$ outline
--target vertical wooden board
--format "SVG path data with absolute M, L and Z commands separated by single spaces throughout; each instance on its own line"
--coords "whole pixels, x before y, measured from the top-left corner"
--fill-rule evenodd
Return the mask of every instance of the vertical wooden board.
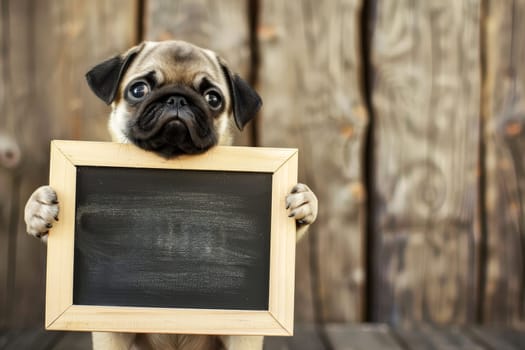
M 525 322 L 525 162 L 523 154 L 525 146 L 525 41 L 522 37 L 525 32 L 525 1 L 521 0 L 485 1 L 483 24 L 485 73 L 483 92 L 484 139 L 486 158 L 486 201 L 487 243 L 486 281 L 483 304 L 483 320 L 489 323 L 514 324 Z
M 31 27 L 27 25 L 30 20 L 31 13 L 29 1 L 23 1 L 2 0 L 2 66 L 2 87 L 3 93 L 2 119 L 11 135 L 19 142 L 22 150 L 23 160 L 16 172 L 11 174 L 10 187 L 9 191 L 10 213 L 5 226 L 8 231 L 8 273 L 6 281 L 6 293 L 5 326 L 10 327 L 24 319 L 24 312 L 32 313 L 33 318 L 37 318 L 43 311 L 42 299 L 44 290 L 42 265 L 44 260 L 44 249 L 40 243 L 30 240 L 23 236 L 23 232 L 17 229 L 21 220 L 20 209 L 24 207 L 20 203 L 20 185 L 24 177 L 24 171 L 30 168 L 24 164 L 31 164 L 34 172 L 41 172 L 44 182 L 46 177 L 45 168 L 41 167 L 45 161 L 42 157 L 37 161 L 28 149 L 28 143 L 33 145 L 35 154 L 42 153 L 36 140 L 40 137 L 39 133 L 46 134 L 42 118 L 38 115 L 31 116 L 30 101 L 35 101 L 31 90 L 32 70 L 32 59 L 26 50 L 31 34 Z M 20 286 L 18 277 L 21 269 L 17 266 L 20 248 L 22 248 L 27 275 L 22 277 L 27 284 Z M 24 134 L 31 130 L 32 136 L 24 138 Z M 25 300 L 20 304 L 20 298 Z M 28 242 L 28 246 L 23 243 Z
M 42 324 L 44 305 L 44 274 L 45 248 L 39 241 L 27 237 L 23 220 L 23 208 L 31 192 L 39 186 L 48 183 L 49 141 L 54 138 L 106 139 L 108 134 L 104 131 L 109 109 L 90 92 L 84 79 L 85 72 L 92 66 L 110 56 L 122 52 L 135 42 L 135 2 L 124 1 L 108 2 L 101 0 L 87 2 L 81 1 L 68 1 L 2 0 L 9 12 L 3 28 L 8 28 L 8 35 L 4 35 L 8 49 L 3 52 L 6 57 L 3 64 L 8 66 L 10 79 L 1 81 L 7 114 L 3 116 L 9 122 L 22 150 L 23 160 L 17 172 L 20 180 L 12 199 L 17 210 L 13 227 L 17 227 L 16 238 L 16 274 L 12 298 L 8 302 L 14 312 L 8 322 L 10 326 L 22 327 Z
M 8 298 L 10 286 L 9 279 L 11 279 L 10 270 L 11 265 L 9 261 L 11 258 L 9 251 L 10 242 L 13 236 L 10 232 L 10 222 L 11 217 L 13 192 L 12 188 L 14 173 L 15 169 L 8 168 L 4 162 L 4 158 L 0 154 L 0 329 L 5 329 L 8 323 L 9 303 Z M 10 97 L 9 83 L 12 79 L 9 62 L 9 35 L 10 33 L 8 25 L 9 13 L 9 1 L 3 0 L 0 3 L 0 152 L 4 152 L 5 148 L 9 142 L 14 141 L 13 119 L 9 117 L 10 113 L 10 103 L 7 101 Z M 2 339 L 0 339 L 0 347 L 2 347 Z M 7 335 L 1 337 L 5 340 Z
M 11 204 L 11 185 L 12 183 L 10 174 L 0 168 L 0 250 L 0 329 L 6 328 L 8 319 L 7 321 L 8 300 L 7 302 L 8 288 L 7 284 L 8 268 L 9 224 Z
M 479 240 L 478 196 L 480 80 L 479 40 L 480 24 L 480 0 L 415 1 L 398 1 L 376 0 L 374 7 L 372 22 L 371 64 L 373 79 L 371 92 L 374 118 L 373 142 L 373 213 L 372 320 L 386 322 L 398 325 L 410 321 L 426 320 L 437 323 L 462 322 L 474 320 L 477 290 L 477 252 Z
M 13 201 L 13 197 L 19 191 L 15 188 L 19 178 L 17 173 L 20 155 L 16 140 L 11 135 L 13 134 L 5 118 L 0 117 L 0 329 L 6 327 L 10 310 L 10 304 L 7 299 L 12 293 L 13 285 L 15 249 L 13 245 L 16 241 L 16 237 L 13 217 L 17 210 L 15 201 Z M 0 95 L 0 114 L 5 115 L 5 103 L 3 103 Z M 6 52 L 0 49 L 0 72 L 4 67 L 3 63 L 4 61 L 1 52 Z M 4 79 L 5 75 L 5 71 L 0 76 L 0 88 L 5 85 Z M 0 46 L 3 41 L 0 33 Z M 2 20 L 0 17 L 0 24 Z
M 33 63 L 35 74 L 34 78 L 36 89 L 35 93 L 36 105 L 43 106 L 42 111 L 43 117 L 53 121 L 49 128 L 54 138 L 66 138 L 86 140 L 108 140 L 107 123 L 110 110 L 89 88 L 84 77 L 88 70 L 103 60 L 123 52 L 136 43 L 137 7 L 136 1 L 117 0 L 109 2 L 101 0 L 91 1 L 46 0 L 34 2 L 34 22 L 31 26 L 33 39 L 31 43 L 38 58 Z M 46 154 L 50 145 L 46 142 Z M 49 27 L 48 31 L 41 30 Z
M 299 148 L 299 178 L 314 190 L 320 200 L 318 220 L 310 229 L 309 234 L 298 243 L 296 274 L 296 317 L 299 322 L 311 321 L 316 317 L 312 308 L 315 299 L 319 300 L 320 319 L 335 321 L 361 320 L 363 311 L 364 263 L 363 211 L 365 198 L 362 175 L 363 138 L 367 124 L 367 115 L 362 94 L 360 50 L 360 19 L 362 0 L 324 1 L 294 1 L 266 0 L 261 3 L 261 25 L 258 30 L 261 49 L 260 91 L 265 102 L 260 121 L 262 146 L 289 146 Z M 311 293 L 312 281 L 315 286 L 317 297 Z
M 144 39 L 157 41 L 162 40 L 183 40 L 214 51 L 227 61 L 231 69 L 247 80 L 250 70 L 250 57 L 247 1 L 241 0 L 220 1 L 206 0 L 147 0 L 144 18 Z M 249 124 L 241 134 L 236 128 L 234 134 L 235 143 L 239 145 L 251 145 Z

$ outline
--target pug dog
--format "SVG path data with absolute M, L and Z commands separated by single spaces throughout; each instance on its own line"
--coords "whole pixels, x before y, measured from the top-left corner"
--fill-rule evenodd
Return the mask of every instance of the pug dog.
M 242 129 L 256 115 L 262 104 L 260 96 L 241 78 L 232 72 L 224 60 L 212 51 L 181 41 L 164 41 L 160 42 L 145 42 L 132 48 L 123 54 L 109 59 L 97 65 L 86 74 L 88 85 L 99 98 L 111 107 L 109 128 L 113 141 L 133 144 L 145 150 L 154 152 L 169 159 L 179 155 L 202 153 L 217 145 L 232 145 L 232 128 Z M 176 350 L 261 350 L 263 345 L 263 337 L 251 336 L 209 336 L 153 334 L 93 333 L 93 348 L 99 350 L 149 349 Z M 25 220 L 28 233 L 46 242 L 54 221 L 59 219 L 59 199 L 53 189 L 48 186 L 41 186 L 30 196 L 25 208 Z M 285 199 L 289 216 L 296 219 L 298 240 L 317 217 L 317 198 L 305 184 L 297 184 Z

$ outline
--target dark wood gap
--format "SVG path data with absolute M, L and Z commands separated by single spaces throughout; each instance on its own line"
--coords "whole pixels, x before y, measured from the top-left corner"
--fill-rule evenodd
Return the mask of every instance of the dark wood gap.
M 372 65 L 370 55 L 373 30 L 373 19 L 375 12 L 375 1 L 363 1 L 360 26 L 361 30 L 360 37 L 361 43 L 362 80 L 365 105 L 368 113 L 368 124 L 365 136 L 363 158 L 363 175 L 366 198 L 365 220 L 364 225 L 365 267 L 365 282 L 364 293 L 365 307 L 363 313 L 363 321 L 368 322 L 374 321 L 374 308 L 373 291 L 375 287 L 374 282 L 374 249 L 375 245 L 374 224 L 374 166 L 374 132 L 375 120 L 372 105 Z
M 145 40 L 146 18 L 147 0 L 136 0 L 136 25 L 135 39 L 136 45 Z
M 248 0 L 247 7 L 247 13 L 249 38 L 250 62 L 248 73 L 248 83 L 252 86 L 256 88 L 259 80 L 260 62 L 260 46 L 258 34 L 258 29 L 259 25 L 261 4 L 260 0 Z M 250 145 L 256 147 L 260 145 L 260 139 L 259 135 L 260 127 L 260 112 L 252 121 L 248 127 L 247 133 L 248 131 L 250 134 Z
M 486 160 L 485 129 L 486 125 L 485 121 L 488 116 L 483 104 L 484 98 L 487 74 L 487 64 L 485 55 L 487 32 L 486 34 L 488 4 L 487 0 L 482 0 L 481 4 L 480 21 L 480 76 L 480 102 L 481 100 L 479 123 L 479 143 L 478 147 L 479 167 L 478 190 L 479 200 L 478 207 L 480 238 L 478 251 L 477 272 L 477 283 L 476 308 L 474 317 L 477 323 L 482 323 L 484 319 L 484 312 L 485 290 L 487 279 L 488 236 L 487 217 L 487 205 L 486 192 L 487 180 L 486 175 L 487 169 Z

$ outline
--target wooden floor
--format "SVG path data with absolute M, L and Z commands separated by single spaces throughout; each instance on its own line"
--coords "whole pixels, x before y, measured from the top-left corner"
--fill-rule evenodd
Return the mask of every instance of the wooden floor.
M 511 329 L 474 327 L 439 328 L 428 326 L 421 326 L 409 329 L 395 329 L 382 325 L 330 325 L 320 331 L 311 326 L 296 326 L 295 337 L 266 337 L 264 350 L 461 350 L 525 350 L 525 332 Z M 89 333 L 46 332 L 42 330 L 25 330 L 21 331 L 0 331 L 0 350 L 86 350 L 91 349 L 91 339 Z

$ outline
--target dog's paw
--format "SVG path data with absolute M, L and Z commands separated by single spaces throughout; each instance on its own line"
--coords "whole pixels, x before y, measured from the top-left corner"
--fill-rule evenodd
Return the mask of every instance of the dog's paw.
M 56 192 L 49 186 L 43 186 L 35 190 L 27 202 L 25 208 L 24 217 L 28 234 L 38 238 L 47 243 L 47 236 L 49 231 L 52 227 L 54 221 L 58 221 L 59 206 Z
M 295 218 L 298 227 L 312 224 L 316 220 L 318 209 L 318 202 L 317 198 L 311 189 L 305 185 L 300 183 L 293 187 L 290 194 L 286 198 L 286 208 L 288 209 L 289 217 Z

